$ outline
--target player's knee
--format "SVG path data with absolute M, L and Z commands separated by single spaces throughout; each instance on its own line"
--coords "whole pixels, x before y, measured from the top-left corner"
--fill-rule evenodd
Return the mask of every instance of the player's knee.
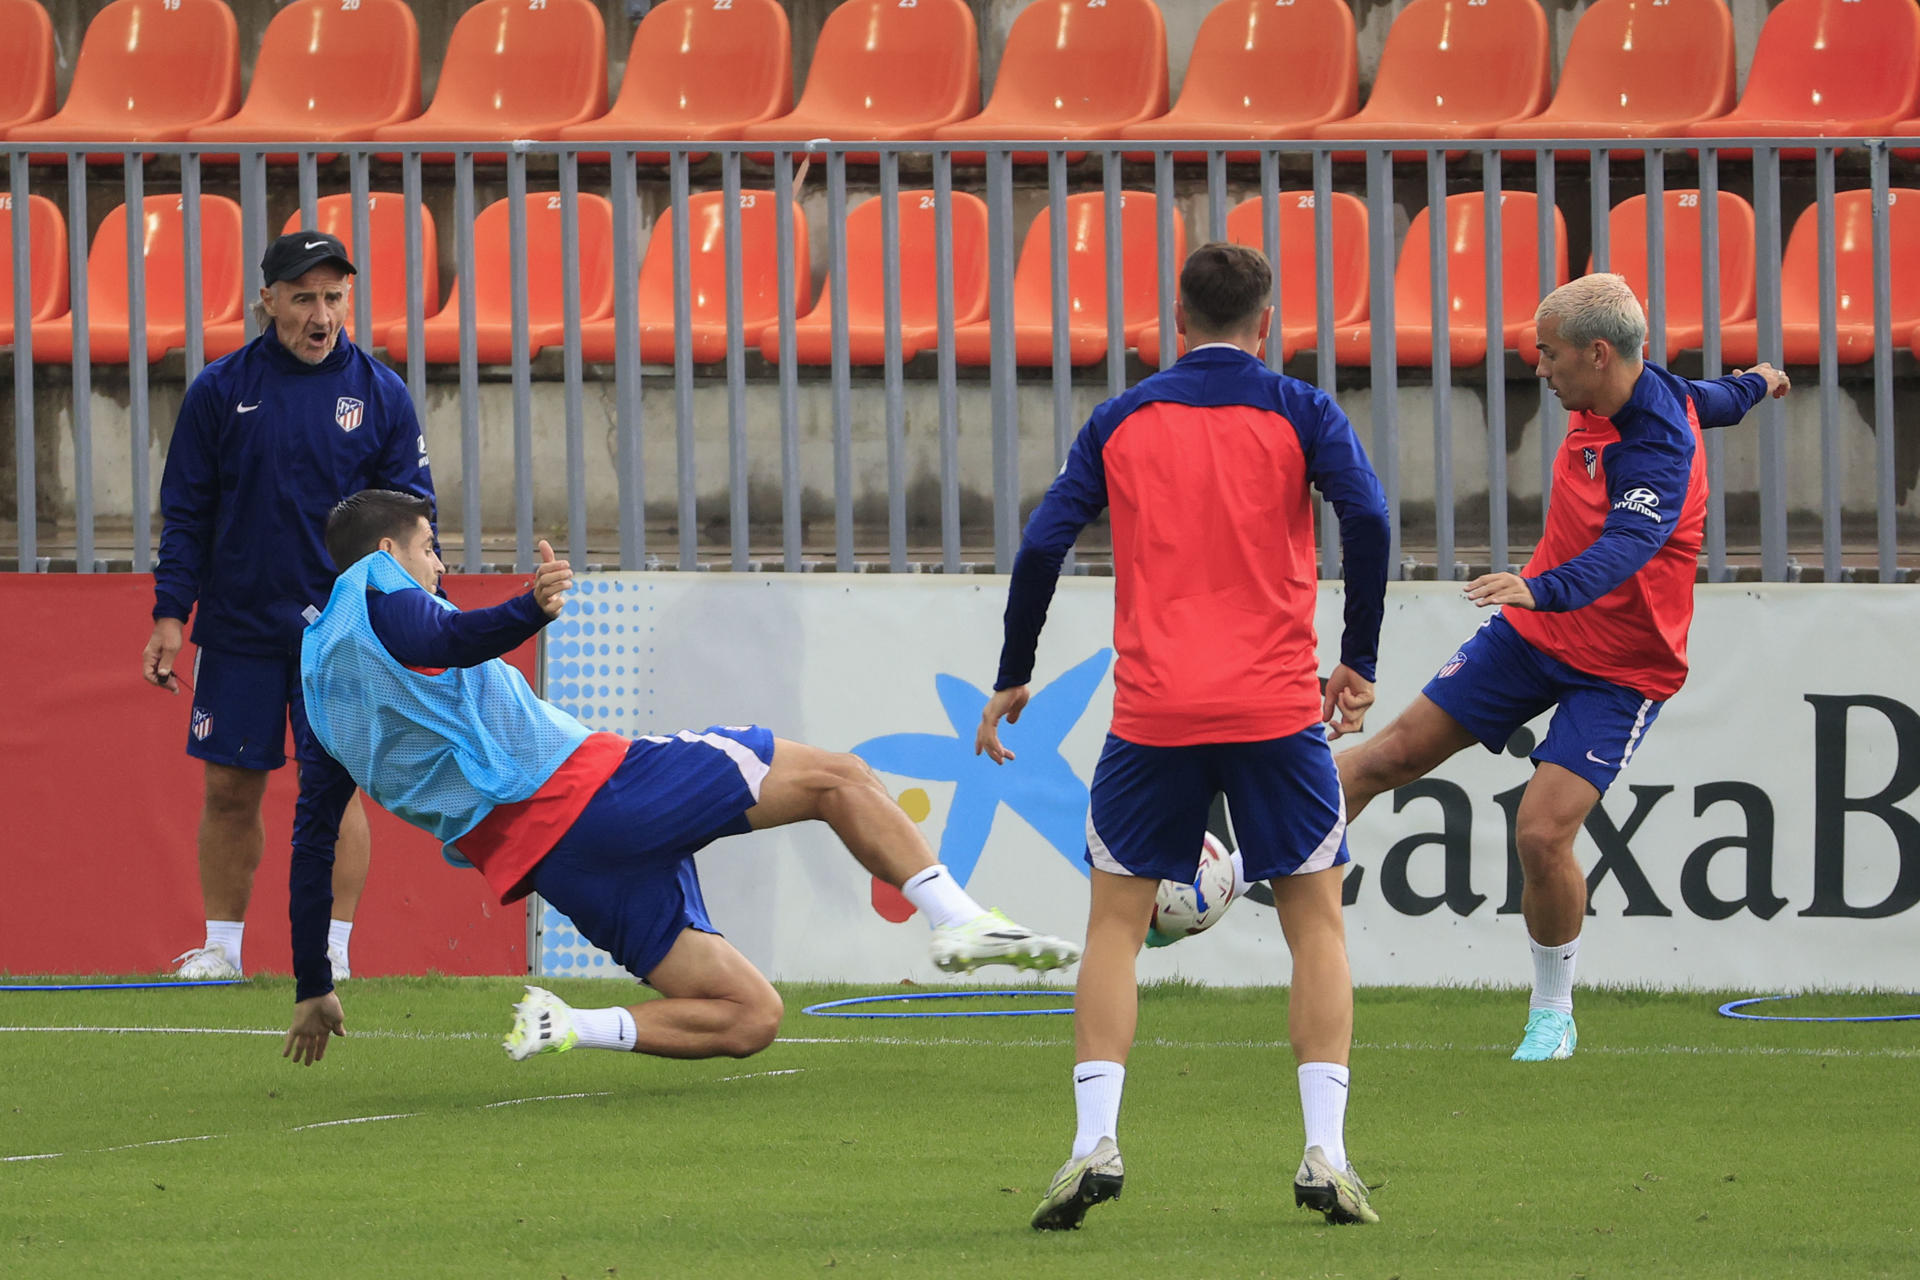
M 258 811 L 265 788 L 266 775 L 261 772 L 230 767 L 210 767 L 206 770 L 205 806 L 209 812 L 222 817 L 247 817 Z
M 784 1013 L 784 1003 L 777 991 L 769 986 L 742 1001 L 742 1010 L 730 1032 L 726 1049 L 728 1056 L 743 1058 L 760 1053 L 775 1041 Z
M 1524 869 L 1530 872 L 1537 872 L 1564 857 L 1571 857 L 1572 833 L 1562 830 L 1559 824 L 1522 814 L 1516 822 L 1515 833 L 1515 849 Z

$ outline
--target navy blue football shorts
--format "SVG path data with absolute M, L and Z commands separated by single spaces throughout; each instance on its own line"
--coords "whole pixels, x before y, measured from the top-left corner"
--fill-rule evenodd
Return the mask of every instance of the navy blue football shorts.
M 1556 708 L 1545 737 L 1530 754 L 1534 763 L 1551 762 L 1579 775 L 1604 793 L 1635 753 L 1665 703 L 1621 685 L 1579 671 L 1528 644 L 1497 612 L 1445 663 L 1425 687 L 1422 693 L 1493 751 L 1503 750 L 1517 729 L 1550 708 Z
M 620 766 L 535 869 L 533 886 L 543 899 L 570 919 L 580 933 L 634 975 L 644 978 L 661 962 L 686 928 L 718 934 L 708 917 L 692 855 L 713 840 L 750 830 L 745 812 L 756 803 L 774 754 L 774 734 L 760 726 L 713 726 L 703 732 L 639 738 L 630 745 Z
M 1225 794 L 1247 881 L 1258 881 L 1313 872 L 1348 862 L 1344 800 L 1324 727 L 1316 725 L 1290 736 L 1263 741 L 1163 747 L 1138 745 L 1109 734 L 1093 776 L 1087 828 L 1087 862 L 1106 873 L 1193 882 L 1214 795 Z
M 299 760 L 304 764 L 309 750 L 319 752 L 307 724 L 301 687 L 298 655 L 263 656 L 234 653 L 201 647 L 196 649 L 191 681 L 192 706 L 187 744 L 187 755 L 211 763 L 257 770 L 279 769 L 285 762 L 288 731 L 291 722 Z

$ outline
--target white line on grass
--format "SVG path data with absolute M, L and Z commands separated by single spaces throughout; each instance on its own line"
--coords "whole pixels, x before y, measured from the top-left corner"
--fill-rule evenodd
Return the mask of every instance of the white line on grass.
M 264 1036 L 284 1036 L 288 1033 L 283 1029 L 141 1026 L 0 1026 L 0 1032 L 83 1033 L 124 1034 L 145 1033 Z M 476 1032 L 433 1032 L 374 1030 L 340 1034 L 346 1039 L 439 1040 L 463 1041 L 497 1038 L 490 1033 Z
M 214 1134 L 175 1138 L 112 1146 L 70 1153 L 60 1152 L 0 1157 L 0 1162 L 15 1162 L 54 1159 L 70 1154 L 89 1154 L 122 1151 L 132 1149 L 210 1140 L 226 1136 Z
M 349 1125 L 417 1117 L 425 1113 L 396 1113 L 390 1114 L 355 1117 L 323 1122 L 318 1122 L 292 1127 L 286 1132 L 295 1133 L 320 1128 Z
M 780 1069 L 736 1075 L 718 1078 L 713 1082 L 718 1083 L 769 1077 L 801 1074 L 805 1069 Z
M 490 1109 L 524 1104 L 534 1102 L 612 1096 L 610 1091 L 601 1091 L 588 1093 L 574 1093 L 558 1095 L 546 1095 L 505 1100 L 481 1105 L 481 1109 Z

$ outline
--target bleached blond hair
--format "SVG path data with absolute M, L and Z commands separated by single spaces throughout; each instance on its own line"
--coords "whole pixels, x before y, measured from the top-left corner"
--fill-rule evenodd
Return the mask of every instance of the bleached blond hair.
M 1569 346 L 1583 347 L 1602 340 L 1623 356 L 1637 360 L 1647 339 L 1647 323 L 1644 311 L 1625 278 L 1615 273 L 1593 273 L 1575 279 L 1555 289 L 1539 304 L 1534 317 L 1537 328 L 1550 318 L 1556 320 L 1560 339 Z

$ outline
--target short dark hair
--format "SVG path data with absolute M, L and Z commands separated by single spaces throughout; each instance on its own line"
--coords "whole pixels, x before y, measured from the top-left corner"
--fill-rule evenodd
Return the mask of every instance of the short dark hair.
M 1271 302 L 1272 271 L 1264 255 L 1249 246 L 1213 241 L 1193 251 L 1185 262 L 1180 279 L 1180 296 L 1190 325 L 1210 334 L 1230 333 L 1247 324 Z
M 337 503 L 328 516 L 324 536 L 327 551 L 337 570 L 343 571 L 378 548 L 380 541 L 386 538 L 401 539 L 413 531 L 418 520 L 433 521 L 435 509 L 431 500 L 414 494 L 384 489 L 366 489 L 353 494 Z

